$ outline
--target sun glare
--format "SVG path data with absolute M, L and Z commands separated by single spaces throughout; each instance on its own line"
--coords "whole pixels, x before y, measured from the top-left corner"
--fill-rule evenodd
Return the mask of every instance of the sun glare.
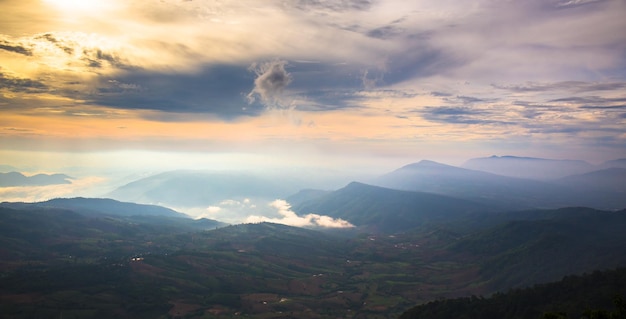
M 43 2 L 47 4 L 55 7 L 59 10 L 66 12 L 75 12 L 95 10 L 101 10 L 106 5 L 107 1 L 97 0 L 43 0 Z

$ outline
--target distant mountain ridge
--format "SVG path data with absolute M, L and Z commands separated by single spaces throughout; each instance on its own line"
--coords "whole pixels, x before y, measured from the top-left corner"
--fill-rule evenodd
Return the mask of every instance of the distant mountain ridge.
M 8 173 L 0 173 L 0 187 L 27 186 L 41 186 L 61 184 L 71 184 L 71 177 L 67 175 L 63 174 L 39 174 L 31 176 L 25 176 L 24 174 L 17 172 L 10 172 Z
M 228 199 L 242 199 L 247 197 L 280 198 L 289 194 L 294 191 L 287 185 L 254 175 L 242 172 L 218 172 L 198 170 L 176 170 L 162 173 L 135 181 L 118 188 L 105 196 L 119 200 L 143 203 L 166 204 L 181 207 L 207 206 Z
M 123 202 L 111 199 L 101 198 L 86 198 L 78 197 L 76 198 L 62 198 L 52 199 L 47 201 L 34 203 L 14 203 L 6 202 L 0 203 L 0 207 L 6 207 L 16 209 L 47 208 L 74 210 L 88 214 L 92 213 L 105 215 L 124 216 L 146 215 L 172 217 L 180 217 L 189 218 L 189 216 L 164 207 L 153 205 L 148 205 Z
M 447 165 L 431 161 L 424 160 L 417 163 L 410 164 L 374 179 L 372 184 L 393 189 L 435 193 L 474 201 L 492 205 L 497 204 L 503 209 L 554 208 L 573 206 L 585 206 L 603 209 L 621 209 L 626 207 L 626 198 L 614 192 L 607 192 L 602 189 L 595 189 L 582 182 L 579 188 L 568 187 L 558 183 L 505 176 L 492 173 Z
M 8 172 L 19 171 L 19 169 L 13 166 L 4 164 L 0 164 L 0 173 L 4 173 Z
M 626 158 L 622 158 L 624 159 L 619 159 L 608 161 L 602 164 L 601 167 L 604 168 L 626 168 Z
M 612 167 L 587 173 L 568 176 L 555 180 L 554 182 L 568 187 L 580 190 L 591 189 L 599 190 L 607 192 L 612 192 L 625 195 L 626 197 L 626 168 Z
M 472 170 L 448 165 L 426 160 L 404 166 L 389 173 L 383 175 L 374 180 L 373 185 L 400 190 L 426 192 L 485 202 L 501 204 L 503 208 L 509 209 L 514 207 L 523 208 L 533 207 L 532 203 L 527 202 L 528 198 L 546 197 L 549 201 L 551 199 L 544 189 L 555 188 L 551 185 L 536 181 L 513 178 L 476 170 Z
M 581 160 L 559 160 L 528 157 L 504 156 L 495 156 L 470 159 L 460 166 L 469 169 L 484 171 L 504 176 L 541 180 L 549 180 L 563 177 L 571 175 L 589 172 L 596 168 L 589 163 Z
M 316 213 L 346 220 L 357 226 L 382 230 L 386 232 L 392 232 L 410 229 L 434 221 L 440 221 L 471 212 L 494 210 L 494 207 L 470 201 L 437 194 L 396 190 L 356 182 L 352 182 L 343 188 L 333 192 L 311 199 L 293 207 L 294 211 L 300 214 Z

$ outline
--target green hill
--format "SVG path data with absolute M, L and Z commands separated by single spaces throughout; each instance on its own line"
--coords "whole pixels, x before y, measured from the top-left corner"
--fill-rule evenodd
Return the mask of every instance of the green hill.
M 473 319 L 545 319 L 552 318 L 556 319 L 579 318 L 626 318 L 626 304 L 623 299 L 626 294 L 626 268 L 618 269 L 575 276 L 568 276 L 557 282 L 533 286 L 529 288 L 512 290 L 506 293 L 498 293 L 488 298 L 474 296 L 470 297 L 434 301 L 412 308 L 401 315 L 399 319 L 419 319 L 423 318 L 434 319 L 462 318 Z
M 400 191 L 354 182 L 341 189 L 305 202 L 294 207 L 294 211 L 300 214 L 316 213 L 346 220 L 357 226 L 373 230 L 377 230 L 385 232 L 392 232 L 403 231 L 437 221 L 438 222 L 459 217 L 472 212 L 494 210 L 489 206 L 470 201 L 442 195 L 420 192 Z
M 168 208 L 154 205 L 148 205 L 117 201 L 112 199 L 102 198 L 86 198 L 78 197 L 76 198 L 57 198 L 42 202 L 32 203 L 11 203 L 5 202 L 0 204 L 2 206 L 17 209 L 42 208 L 56 208 L 76 211 L 84 215 L 100 215 L 123 216 L 145 215 L 189 218 L 188 216 Z
M 187 218 L 142 215 L 118 216 L 47 207 L 24 206 L 20 209 L 0 208 L 0 313 L 9 318 L 50 318 L 63 317 L 86 318 L 231 318 L 235 317 L 262 318 L 394 318 L 412 306 L 435 300 L 476 295 L 489 295 L 497 291 L 559 279 L 567 275 L 626 265 L 623 246 L 624 212 L 608 212 L 582 208 L 509 212 L 462 212 L 409 219 L 398 219 L 388 224 L 394 232 L 351 232 L 340 234 L 268 223 L 235 225 L 221 228 L 207 227 L 210 221 L 197 221 Z M 386 197 L 378 198 L 386 190 L 356 183 L 349 188 L 372 199 L 415 205 L 413 193 L 393 191 Z M 410 224 L 404 232 L 397 231 L 397 220 Z M 387 210 L 391 218 L 396 210 Z

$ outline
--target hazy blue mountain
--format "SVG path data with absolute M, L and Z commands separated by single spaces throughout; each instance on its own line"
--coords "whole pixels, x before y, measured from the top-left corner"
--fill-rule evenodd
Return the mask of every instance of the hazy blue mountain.
M 0 173 L 9 172 L 14 172 L 19 170 L 15 167 L 10 165 L 0 164 Z
M 436 162 L 423 160 L 417 163 L 407 165 L 374 180 L 374 184 L 384 187 L 403 190 L 435 193 L 484 202 L 499 203 L 506 209 L 525 208 L 548 205 L 552 207 L 566 206 L 570 205 L 560 197 L 560 188 L 543 182 L 504 176 L 442 164 Z
M 330 193 L 331 191 L 312 189 L 303 189 L 294 194 L 287 197 L 286 199 L 292 206 L 301 204 L 307 201 L 318 198 L 325 195 Z
M 549 180 L 564 177 L 570 175 L 585 173 L 593 170 L 594 168 L 591 164 L 580 160 L 558 160 L 526 157 L 504 156 L 493 156 L 482 158 L 475 158 L 467 161 L 460 167 L 487 172 L 504 176 L 540 180 Z
M 82 198 L 65 198 L 53 199 L 48 201 L 35 203 L 13 203 L 5 202 L 0 204 L 2 206 L 17 209 L 48 208 L 62 209 L 74 211 L 84 214 L 95 214 L 121 216 L 150 215 L 152 216 L 181 217 L 189 218 L 189 216 L 164 207 L 153 205 L 147 205 L 124 202 L 117 201 L 112 199 L 98 198 Z
M 556 180 L 554 182 L 570 188 L 581 190 L 587 190 L 591 189 L 599 191 L 610 192 L 622 194 L 621 196 L 626 196 L 626 168 L 613 167 L 592 172 L 564 177 Z
M 607 161 L 600 166 L 600 168 L 626 168 L 626 159 L 617 159 L 615 160 Z
M 283 198 L 294 191 L 290 185 L 280 181 L 275 181 L 250 174 L 234 172 L 222 172 L 179 170 L 159 174 L 132 182 L 120 187 L 105 196 L 126 201 L 146 203 L 155 203 L 186 207 L 203 206 L 213 204 L 226 199 L 239 199 L 248 197 L 255 198 Z
M 354 182 L 341 189 L 293 206 L 294 211 L 300 214 L 316 213 L 346 220 L 357 226 L 391 232 L 404 230 L 416 227 L 432 221 L 440 221 L 472 212 L 493 210 L 493 207 L 466 200 L 454 198 L 447 196 L 429 193 L 396 190 Z
M 66 175 L 62 174 L 39 174 L 31 176 L 26 176 L 18 172 L 11 172 L 7 173 L 0 173 L 0 187 L 23 186 L 41 186 L 59 184 L 71 184 L 70 177 Z
M 394 189 L 437 193 L 491 204 L 498 203 L 503 209 L 546 208 L 554 208 L 570 206 L 586 206 L 604 209 L 620 209 L 626 205 L 626 198 L 618 197 L 593 189 L 574 189 L 547 182 L 503 176 L 481 171 L 456 167 L 429 161 L 419 161 L 421 162 L 408 165 L 375 179 L 373 184 Z

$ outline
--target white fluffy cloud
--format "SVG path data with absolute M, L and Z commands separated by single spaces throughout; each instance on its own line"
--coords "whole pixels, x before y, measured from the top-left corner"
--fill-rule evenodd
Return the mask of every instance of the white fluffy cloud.
M 40 186 L 0 187 L 0 202 L 4 201 L 11 202 L 37 202 L 49 200 L 54 198 L 73 197 L 77 197 L 81 196 L 90 197 L 95 196 L 98 192 L 100 186 L 107 180 L 100 177 L 85 177 L 87 178 L 74 179 L 71 184 L 64 184 Z
M 245 222 L 250 223 L 269 222 L 282 224 L 299 227 L 314 227 L 337 228 L 349 228 L 355 226 L 347 221 L 341 219 L 337 219 L 327 216 L 315 214 L 308 214 L 304 216 L 299 216 L 291 210 L 291 206 L 286 200 L 278 199 L 270 203 L 270 206 L 277 210 L 278 214 L 282 217 L 273 218 L 262 216 L 252 215 L 247 218 Z

